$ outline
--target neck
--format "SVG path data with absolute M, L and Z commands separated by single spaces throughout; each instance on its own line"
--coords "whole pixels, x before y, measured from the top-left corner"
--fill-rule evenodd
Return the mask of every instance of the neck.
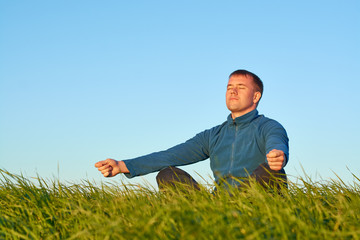
M 254 108 L 246 111 L 240 112 L 231 112 L 232 119 L 235 119 L 244 115 L 256 109 L 257 108 Z

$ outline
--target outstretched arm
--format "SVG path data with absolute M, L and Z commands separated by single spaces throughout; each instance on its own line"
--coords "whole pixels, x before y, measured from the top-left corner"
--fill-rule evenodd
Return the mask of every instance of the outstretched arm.
M 281 124 L 273 120 L 268 120 L 263 126 L 262 131 L 264 138 L 266 154 L 266 159 L 269 165 L 270 169 L 277 171 L 281 170 L 287 163 L 289 159 L 289 147 L 288 142 L 289 140 L 286 131 Z
M 102 173 L 104 177 L 112 177 L 120 173 L 129 173 L 129 171 L 123 161 L 119 161 L 112 159 L 105 159 L 107 160 L 100 161 L 95 164 L 95 167 Z

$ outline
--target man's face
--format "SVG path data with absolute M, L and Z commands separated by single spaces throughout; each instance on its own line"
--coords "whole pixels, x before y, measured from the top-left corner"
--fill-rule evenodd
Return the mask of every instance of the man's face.
M 253 81 L 251 77 L 240 75 L 231 76 L 228 82 L 226 94 L 226 102 L 227 108 L 231 111 L 233 119 L 237 117 L 241 116 L 255 109 L 256 109 L 256 105 L 260 98 L 261 94 L 255 89 Z

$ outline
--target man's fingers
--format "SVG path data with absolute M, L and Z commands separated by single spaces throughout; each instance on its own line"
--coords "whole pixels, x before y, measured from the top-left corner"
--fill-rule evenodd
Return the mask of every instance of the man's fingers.
M 102 173 L 104 177 L 108 177 L 111 176 L 111 172 L 107 171 L 106 172 L 102 172 Z
M 282 161 L 277 161 L 279 162 L 269 162 L 269 166 L 272 167 L 270 166 L 278 167 L 282 167 Z
M 280 150 L 273 149 L 275 150 L 271 150 L 267 155 L 268 158 L 275 158 L 283 155 L 283 152 Z
M 283 151 L 275 149 L 273 149 L 266 155 L 267 159 L 270 169 L 275 170 L 277 171 L 282 169 L 285 158 Z
M 117 160 L 112 159 L 105 159 L 107 160 L 100 161 L 96 163 L 95 162 L 95 167 L 102 173 L 104 177 L 111 177 L 116 175 L 121 172 L 120 171 Z
M 270 169 L 273 170 L 278 171 L 282 169 L 282 168 L 281 164 L 280 166 L 274 165 L 269 165 Z
M 284 159 L 282 158 L 279 158 L 275 159 L 268 159 L 268 162 L 270 169 L 275 170 L 277 171 L 282 169 L 284 161 Z
M 103 164 L 104 161 L 100 161 L 96 163 L 95 162 L 95 167 L 98 168 L 104 165 L 104 162 Z
M 104 166 L 100 168 L 99 167 L 99 171 L 101 171 L 103 173 L 107 172 L 112 171 L 113 168 L 111 166 L 107 165 L 105 166 Z
M 272 162 L 280 162 L 282 163 L 284 161 L 285 157 L 283 151 L 274 149 L 275 150 L 270 151 L 266 156 L 269 163 Z
M 271 158 L 267 157 L 269 158 L 267 158 L 268 162 L 275 163 L 279 162 L 283 162 L 284 161 L 284 157 L 282 156 L 279 157 Z
M 113 160 L 111 159 L 105 159 L 107 160 L 100 161 L 96 163 L 95 162 L 95 167 L 99 169 L 101 171 L 102 168 L 107 166 L 111 166 L 112 165 L 110 160 Z
M 108 164 L 104 164 L 106 165 L 102 165 L 101 167 L 98 167 L 98 170 L 101 171 L 111 168 L 112 170 L 112 166 Z
M 103 175 L 105 177 L 112 176 L 112 174 L 113 168 L 109 165 L 102 167 L 101 171 L 99 168 L 99 170 Z

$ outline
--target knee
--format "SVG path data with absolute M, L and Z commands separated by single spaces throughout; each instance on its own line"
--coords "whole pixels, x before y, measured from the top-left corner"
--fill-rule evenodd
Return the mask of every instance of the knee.
M 267 185 L 273 187 L 280 188 L 280 185 L 287 187 L 287 177 L 284 169 L 277 171 L 270 169 L 269 165 L 267 163 L 263 163 L 257 167 L 251 175 L 251 176 L 255 178 L 256 181 L 262 185 Z
M 165 186 L 171 186 L 175 187 L 179 183 L 193 186 L 197 189 L 199 188 L 197 182 L 186 172 L 178 168 L 170 166 L 159 171 L 159 172 L 156 177 L 156 180 L 159 187 L 161 189 Z
M 159 171 L 157 175 L 156 176 L 156 180 L 159 185 L 159 182 L 163 182 L 172 172 L 171 167 L 166 167 L 168 168 L 165 168 Z
M 178 168 L 169 166 L 171 167 L 167 167 L 159 171 L 159 172 L 156 177 L 156 180 L 159 187 L 163 185 L 164 184 L 170 184 L 177 180 L 178 176 L 176 173 Z

